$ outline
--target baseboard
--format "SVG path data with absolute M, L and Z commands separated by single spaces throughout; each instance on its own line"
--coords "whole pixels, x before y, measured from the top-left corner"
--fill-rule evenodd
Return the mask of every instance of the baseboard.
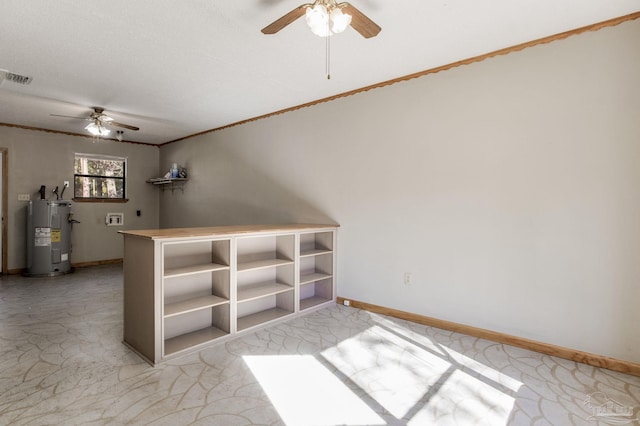
M 113 264 L 123 263 L 122 257 L 117 259 L 112 259 L 93 261 L 73 263 L 70 265 L 74 268 L 82 268 L 86 267 Z M 17 268 L 15 269 L 8 269 L 7 272 L 8 275 L 20 275 L 24 272 L 26 268 Z
M 119 258 L 115 259 L 112 259 L 93 261 L 84 262 L 72 263 L 73 268 L 80 268 L 92 266 L 96 266 L 123 263 L 123 258 Z
M 636 376 L 640 376 L 640 364 L 599 355 L 532 340 L 498 332 L 425 316 L 344 298 L 338 296 L 337 303 L 343 305 L 345 300 L 349 300 L 349 306 L 360 309 L 393 317 L 400 319 L 476 337 L 521 348 L 586 364 Z

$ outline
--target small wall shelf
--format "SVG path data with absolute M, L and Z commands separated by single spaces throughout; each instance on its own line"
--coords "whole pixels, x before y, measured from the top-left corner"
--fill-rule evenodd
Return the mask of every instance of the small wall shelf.
M 184 183 L 188 181 L 188 178 L 150 178 L 146 182 L 157 186 L 163 189 L 163 193 L 167 189 L 171 189 L 172 193 L 175 189 L 179 189 L 184 193 Z

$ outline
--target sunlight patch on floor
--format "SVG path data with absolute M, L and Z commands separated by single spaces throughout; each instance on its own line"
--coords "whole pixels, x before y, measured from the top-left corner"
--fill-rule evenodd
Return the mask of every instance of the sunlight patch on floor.
M 485 418 L 492 420 L 488 424 L 505 424 L 513 407 L 515 393 L 522 384 L 499 372 L 443 346 L 425 342 L 417 343 L 411 336 L 411 332 L 391 322 L 393 327 L 376 325 L 322 352 L 322 356 L 343 374 L 368 393 L 368 395 L 397 419 L 410 419 L 415 424 L 433 424 L 424 422 L 428 418 L 430 422 L 438 421 L 442 410 L 456 419 L 462 418 L 463 424 L 470 421 L 483 423 Z M 461 370 L 467 367 L 471 372 L 479 374 L 479 380 Z
M 401 325 L 382 316 L 375 315 L 374 320 L 375 322 L 408 340 L 412 341 L 437 355 L 441 355 L 446 358 L 448 356 L 458 364 L 480 374 L 490 380 L 505 387 L 515 393 L 519 390 L 523 383 L 508 376 L 469 357 L 441 344 L 434 344 L 428 337 L 412 331 Z M 496 342 L 493 346 L 500 346 Z
M 515 402 L 514 398 L 487 384 L 459 370 L 455 370 L 434 395 L 413 417 L 409 422 L 408 426 L 420 426 L 429 424 L 448 425 L 458 425 L 467 424 L 492 426 L 507 425 L 512 410 Z
M 284 355 L 268 356 L 243 356 L 244 360 L 285 423 L 298 426 L 315 425 L 337 426 L 342 425 L 360 426 L 369 425 L 386 425 L 385 421 L 380 417 L 331 372 L 311 355 Z
M 408 413 L 451 366 L 446 360 L 410 343 L 381 327 L 373 327 L 322 352 L 322 356 L 365 391 L 396 418 L 401 419 Z

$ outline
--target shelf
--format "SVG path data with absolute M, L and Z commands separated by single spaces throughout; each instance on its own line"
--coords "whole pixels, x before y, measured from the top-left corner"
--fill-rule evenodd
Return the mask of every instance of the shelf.
M 308 308 L 319 305 L 323 303 L 331 301 L 331 299 L 321 297 L 317 296 L 307 298 L 303 299 L 300 300 L 300 310 L 308 309 Z
M 238 287 L 237 292 L 237 297 L 238 303 L 256 299 L 263 297 L 277 294 L 293 290 L 294 287 L 288 285 L 275 282 L 266 282 L 264 283 L 260 283 Z
M 319 273 L 315 272 L 317 273 L 305 274 L 300 276 L 300 285 L 310 284 L 311 283 L 325 279 L 331 278 L 332 276 L 333 275 L 323 273 Z
M 228 334 L 224 331 L 215 327 L 208 327 L 203 329 L 188 333 L 169 339 L 165 341 L 165 355 L 169 355 L 194 346 L 211 341 Z
M 172 268 L 165 269 L 164 277 L 168 278 L 189 275 L 207 272 L 212 272 L 216 271 L 229 269 L 229 266 L 213 263 L 207 263 L 209 264 L 204 264 Z
M 324 249 L 311 249 L 307 250 L 304 250 L 300 252 L 300 257 L 305 257 L 314 256 L 333 253 L 332 252 L 332 250 Z
M 280 308 L 273 308 L 268 310 L 263 311 L 253 314 L 242 317 L 237 319 L 237 328 L 239 331 L 247 329 L 251 327 L 264 324 L 266 322 L 280 318 L 289 315 L 293 313 Z
M 172 192 L 177 188 L 184 192 L 184 184 L 189 178 L 153 178 L 146 181 L 146 182 L 162 188 L 163 193 L 166 188 L 170 188 Z
M 165 305 L 164 310 L 164 316 L 165 318 L 186 313 L 227 303 L 229 303 L 229 300 L 213 295 L 206 296 L 203 296 L 190 299 L 180 302 L 173 303 Z
M 259 260 L 240 263 L 237 266 L 237 271 L 240 272 L 267 268 L 277 266 L 292 264 L 295 263 L 291 260 L 281 259 L 267 259 L 263 260 Z
M 177 182 L 184 182 L 188 181 L 188 178 L 152 178 L 145 181 L 154 185 L 164 185 L 171 184 Z

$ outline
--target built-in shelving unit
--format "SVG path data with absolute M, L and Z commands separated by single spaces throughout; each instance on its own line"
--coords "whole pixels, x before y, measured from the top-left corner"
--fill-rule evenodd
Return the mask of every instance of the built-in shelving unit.
M 125 238 L 125 312 L 124 343 L 153 364 L 192 351 L 268 324 L 335 303 L 335 245 L 337 228 L 332 225 L 292 225 L 247 226 L 133 231 L 121 231 Z

